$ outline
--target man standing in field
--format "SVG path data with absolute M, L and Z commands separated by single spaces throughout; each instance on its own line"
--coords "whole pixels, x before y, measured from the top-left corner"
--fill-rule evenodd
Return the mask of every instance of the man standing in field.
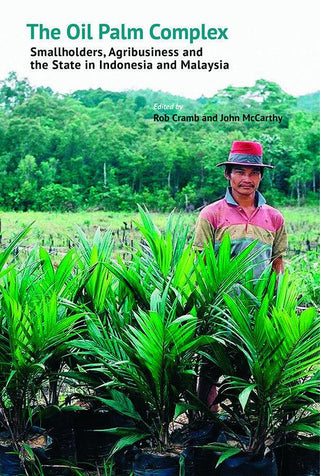
M 276 273 L 283 273 L 283 259 L 287 246 L 287 237 L 283 217 L 279 211 L 267 204 L 263 196 L 257 191 L 262 179 L 264 168 L 274 168 L 270 165 L 262 163 L 262 146 L 259 142 L 235 141 L 232 145 L 228 160 L 217 165 L 220 166 L 225 165 L 225 177 L 229 182 L 229 186 L 223 199 L 208 205 L 201 212 L 196 225 L 195 239 L 194 244 L 197 249 L 202 250 L 207 242 L 212 241 L 217 250 L 224 234 L 229 233 L 231 239 L 232 255 L 237 255 L 253 241 L 257 240 L 257 245 L 263 249 L 253 272 L 256 280 L 271 261 Z
M 203 250 L 207 242 L 212 241 L 217 251 L 221 241 L 226 232 L 230 234 L 232 255 L 237 255 L 253 241 L 257 240 L 257 246 L 261 248 L 261 252 L 258 256 L 256 265 L 253 270 L 253 278 L 256 280 L 270 263 L 277 274 L 283 272 L 283 259 L 287 246 L 287 237 L 283 217 L 279 211 L 267 204 L 263 196 L 257 191 L 262 179 L 264 168 L 274 168 L 270 165 L 262 163 L 262 146 L 259 142 L 235 141 L 232 145 L 228 160 L 217 165 L 225 167 L 224 177 L 229 181 L 229 186 L 223 199 L 208 205 L 201 212 L 196 225 L 195 239 L 194 244 L 197 249 Z M 212 384 L 216 377 L 210 373 L 210 365 L 203 365 L 203 373 L 198 382 L 198 396 L 214 411 L 218 411 L 218 406 L 213 403 L 217 395 L 217 386 Z

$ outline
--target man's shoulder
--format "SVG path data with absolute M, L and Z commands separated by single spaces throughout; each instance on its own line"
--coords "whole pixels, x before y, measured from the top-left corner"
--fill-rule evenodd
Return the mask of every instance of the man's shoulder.
M 225 199 L 223 198 L 208 205 L 204 208 L 202 210 L 200 213 L 199 218 L 199 222 L 200 222 L 204 221 L 209 223 L 212 227 L 216 229 L 221 221 L 221 217 L 225 216 L 227 204 Z
M 226 205 L 226 201 L 224 197 L 221 199 L 216 201 L 206 206 L 201 210 L 200 214 L 200 218 L 204 218 L 207 219 L 218 213 L 223 209 L 224 209 Z
M 275 208 L 267 204 L 263 204 L 262 208 L 266 214 L 267 213 L 268 215 L 272 220 L 278 227 L 282 226 L 284 223 L 284 218 L 281 212 Z

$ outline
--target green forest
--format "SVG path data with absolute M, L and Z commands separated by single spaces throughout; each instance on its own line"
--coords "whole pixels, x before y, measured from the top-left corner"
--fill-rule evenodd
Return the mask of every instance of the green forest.
M 210 98 L 202 97 L 196 100 L 179 97 L 159 91 L 148 90 L 113 92 L 100 89 L 75 91 L 69 94 L 59 94 L 46 87 L 33 88 L 27 79 L 21 79 L 13 72 L 0 82 L 0 184 L 1 188 L 0 207 L 5 210 L 71 211 L 87 210 L 134 211 L 137 203 L 145 204 L 151 211 L 169 211 L 175 208 L 183 210 L 189 207 L 196 209 L 223 196 L 226 185 L 222 170 L 215 165 L 227 159 L 233 140 L 257 140 L 263 144 L 265 162 L 276 166 L 265 174 L 261 189 L 270 205 L 294 205 L 315 204 L 318 198 L 320 165 L 319 156 L 319 92 L 296 98 L 284 92 L 278 84 L 261 79 L 251 87 L 227 87 Z M 183 105 L 183 114 L 213 115 L 218 114 L 276 114 L 282 116 L 282 122 L 154 122 L 154 103 Z M 164 111 L 169 115 L 178 111 Z

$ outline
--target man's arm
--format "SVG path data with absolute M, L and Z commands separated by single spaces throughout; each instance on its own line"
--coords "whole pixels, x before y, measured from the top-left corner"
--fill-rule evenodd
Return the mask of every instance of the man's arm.
M 279 258 L 274 259 L 272 263 L 272 268 L 276 273 L 277 275 L 280 274 L 284 273 L 284 267 L 283 258 L 281 257 L 277 257 Z
M 284 222 L 283 222 L 282 226 L 277 230 L 273 246 L 272 255 L 272 269 L 278 274 L 284 273 L 284 267 L 283 258 L 286 254 L 287 246 L 288 245 L 287 234 Z

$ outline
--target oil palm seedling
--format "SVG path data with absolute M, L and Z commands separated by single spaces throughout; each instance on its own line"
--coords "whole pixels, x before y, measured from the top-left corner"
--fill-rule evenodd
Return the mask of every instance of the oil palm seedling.
M 31 448 L 24 440 L 30 435 L 30 445 L 34 444 L 31 416 L 37 403 L 46 393 L 50 376 L 56 381 L 58 376 L 53 376 L 52 362 L 57 360 L 63 354 L 62 343 L 67 337 L 67 332 L 73 328 L 76 321 L 75 316 L 65 319 L 69 310 L 65 312 L 61 308 L 70 306 L 61 302 L 63 289 L 67 289 L 70 278 L 62 271 L 70 257 L 63 259 L 60 267 L 56 274 L 45 249 L 39 252 L 35 246 L 22 263 L 12 255 L 30 229 L 30 225 L 14 238 L 0 255 L 0 411 L 1 443 L 0 473 L 7 474 L 6 461 L 15 455 L 6 454 L 10 450 L 20 454 L 25 472 L 29 474 L 26 461 L 32 452 Z M 13 463 L 19 473 L 21 469 L 18 457 Z M 70 299 L 70 292 L 66 292 L 65 297 Z M 40 437 L 37 441 L 45 442 L 45 438 Z
M 254 265 L 258 261 L 261 250 L 257 250 L 254 242 L 236 256 L 232 256 L 231 249 L 231 243 L 229 235 L 225 235 L 216 254 L 213 244 L 209 243 L 202 252 L 197 254 L 193 269 L 194 281 L 193 289 L 189 299 L 193 302 L 196 309 L 198 318 L 197 335 L 220 335 L 220 319 L 223 314 L 224 302 L 224 295 L 228 293 L 238 294 L 242 288 L 247 294 L 252 295 L 250 291 L 251 282 L 247 278 L 252 272 Z M 208 345 L 198 353 L 197 358 L 198 394 L 201 399 L 214 409 L 216 404 L 216 391 L 220 377 L 224 370 L 228 372 L 229 368 L 223 370 L 217 364 L 216 359 L 221 360 L 222 354 L 226 357 L 230 351 L 223 343 L 215 342 Z M 203 409 L 197 414 L 200 419 L 207 418 Z M 243 365 L 241 359 L 237 359 L 238 371 Z M 228 358 L 225 358 L 224 363 L 229 362 Z
M 239 349 L 245 360 L 249 371 L 246 377 L 233 374 L 225 374 L 220 389 L 223 410 L 229 415 L 231 424 L 223 441 L 212 447 L 223 452 L 219 462 L 237 453 L 243 455 L 248 466 L 248 458 L 254 461 L 260 458 L 261 460 L 279 446 L 288 444 L 313 449 L 318 448 L 319 424 L 319 413 L 316 405 L 319 395 L 319 382 L 320 347 L 319 340 L 320 320 L 314 308 L 308 308 L 299 313 L 296 309 L 299 290 L 294 282 L 286 275 L 280 276 L 275 294 L 270 292 L 274 287 L 274 282 L 267 285 L 263 292 L 261 286 L 258 303 L 248 306 L 247 300 L 240 296 L 224 296 L 230 315 L 225 315 L 221 324 L 224 329 L 224 336 L 231 346 Z M 239 466 L 236 474 L 246 474 Z M 276 474 L 276 469 L 269 467 L 270 474 Z
M 7 443 L 12 445 L 15 451 L 23 453 L 24 443 L 29 436 L 32 423 L 32 416 L 39 403 L 45 401 L 55 403 L 57 399 L 57 372 L 68 352 L 66 341 L 73 336 L 81 313 L 66 299 L 67 295 L 66 289 L 74 289 L 66 277 L 71 270 L 71 262 L 68 274 L 66 270 L 68 257 L 63 260 L 62 269 L 49 273 L 49 257 L 45 254 L 41 254 L 43 268 L 35 250 L 27 260 L 21 270 L 17 267 L 11 267 L 3 277 L 0 289 L 0 397 L 1 426 L 5 431 Z M 46 277 L 42 277 L 45 268 Z
M 188 295 L 189 281 L 192 280 L 191 273 L 195 256 L 190 243 L 188 245 L 188 231 L 179 218 L 175 220 L 174 216 L 170 215 L 164 231 L 160 231 L 153 222 L 150 214 L 139 206 L 139 210 L 142 223 L 135 223 L 141 234 L 141 242 L 133 256 L 131 262 L 127 263 L 118 258 L 118 263 L 109 264 L 108 267 L 113 274 L 125 285 L 127 293 L 130 293 L 134 298 L 136 305 L 145 310 L 149 310 L 150 297 L 156 288 L 162 293 L 170 280 L 171 283 L 170 294 L 171 299 L 175 300 L 175 294 L 174 289 L 177 287 Z
M 188 230 L 180 219 L 170 215 L 164 231 L 160 231 L 155 225 L 148 211 L 139 207 L 141 222 L 137 224 L 142 236 L 141 244 L 129 264 L 120 261 L 106 265 L 118 279 L 125 284 L 127 291 L 133 295 L 137 305 L 144 310 L 149 310 L 150 297 L 156 288 L 162 293 L 170 282 L 168 298 L 172 302 L 179 298 L 178 313 L 184 314 L 190 311 L 195 304 L 197 308 L 197 314 L 204 324 L 209 322 L 210 311 L 223 302 L 223 294 L 228 292 L 253 265 L 253 261 L 261 251 L 256 251 L 254 243 L 236 257 L 231 257 L 231 250 L 230 237 L 226 235 L 221 245 L 217 259 L 213 247 L 210 243 L 203 252 L 199 253 L 193 248 Z
M 168 312 L 168 289 L 161 295 L 156 289 L 151 298 L 149 312 L 139 309 L 135 313 L 135 324 L 123 329 L 120 335 L 112 328 L 106 329 L 98 318 L 88 317 L 88 328 L 90 339 L 84 340 L 79 339 L 72 344 L 78 348 L 83 360 L 81 373 L 102 375 L 105 383 L 98 382 L 98 398 L 104 405 L 130 418 L 132 424 L 128 427 L 114 428 L 106 431 L 118 435 L 119 439 L 114 448 L 113 452 L 143 440 L 143 446 L 149 450 L 162 452 L 171 448 L 170 425 L 175 418 L 187 408 L 185 396 L 193 390 L 195 354 L 199 348 L 213 338 L 209 336 L 196 337 L 197 317 L 192 314 L 177 317 L 177 304 L 173 303 Z M 87 361 L 88 357 L 95 356 L 95 363 Z
M 108 269 L 125 285 L 127 292 L 134 298 L 137 307 L 146 311 L 150 310 L 151 294 L 157 289 L 161 294 L 167 287 L 167 307 L 175 303 L 177 316 L 187 314 L 195 307 L 197 311 L 197 321 L 196 336 L 217 334 L 219 328 L 217 320 L 224 302 L 223 295 L 231 291 L 235 286 L 246 285 L 245 277 L 253 267 L 253 261 L 258 259 L 261 250 L 256 250 L 254 242 L 237 256 L 232 256 L 230 239 L 228 235 L 223 238 L 217 257 L 212 242 L 200 253 L 193 249 L 187 229 L 179 219 L 175 221 L 173 216 L 170 217 L 164 231 L 160 231 L 154 224 L 150 215 L 146 210 L 140 208 L 141 224 L 137 224 L 142 235 L 142 242 L 137 252 L 130 263 L 120 262 L 107 264 Z M 205 377 L 206 367 L 202 364 L 207 358 L 204 352 L 197 354 L 197 375 L 201 371 L 199 394 L 202 400 L 206 399 L 213 382 Z M 220 375 L 218 367 L 215 366 L 214 381 L 218 380 Z M 223 353 L 224 348 L 215 343 L 214 349 Z M 194 392 L 196 391 L 197 377 L 194 377 Z
M 46 404 L 59 405 L 59 386 L 62 381 L 62 370 L 66 364 L 68 351 L 68 340 L 73 334 L 73 326 L 80 326 L 81 310 L 77 304 L 77 297 L 82 291 L 85 281 L 83 273 L 77 268 L 78 258 L 76 251 L 72 249 L 64 256 L 58 264 L 53 264 L 52 259 L 46 249 L 40 247 L 38 253 L 39 257 L 38 261 L 36 253 L 28 267 L 28 260 L 20 274 L 20 285 L 25 282 L 28 289 L 26 294 L 29 307 L 37 316 L 34 320 L 34 330 L 39 338 L 42 336 L 44 340 L 50 338 L 52 334 L 61 332 L 60 343 L 46 360 L 45 366 L 48 382 L 48 391 L 43 396 Z M 39 266 L 37 272 L 29 272 L 27 277 L 23 275 L 29 270 L 33 270 L 34 263 Z

